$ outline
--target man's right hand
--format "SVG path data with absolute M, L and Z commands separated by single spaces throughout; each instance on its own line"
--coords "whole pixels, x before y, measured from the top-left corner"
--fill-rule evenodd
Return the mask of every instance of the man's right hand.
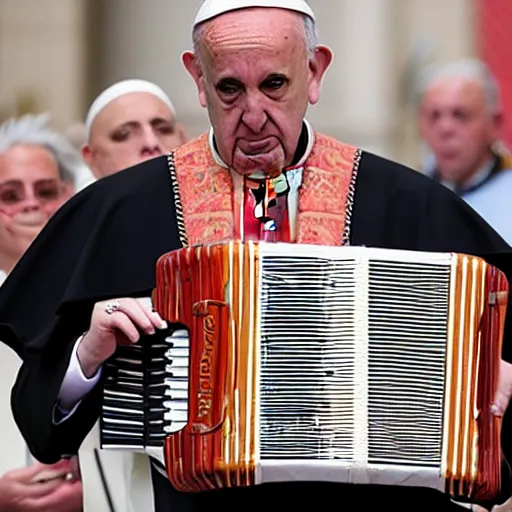
M 93 310 L 89 329 L 82 339 L 77 349 L 77 356 L 84 374 L 88 378 L 94 376 L 103 363 L 114 354 L 117 345 L 128 345 L 138 342 L 142 333 L 150 335 L 155 333 L 155 329 L 164 329 L 168 326 L 158 313 L 147 310 L 140 302 L 132 298 L 120 298 L 96 303 Z

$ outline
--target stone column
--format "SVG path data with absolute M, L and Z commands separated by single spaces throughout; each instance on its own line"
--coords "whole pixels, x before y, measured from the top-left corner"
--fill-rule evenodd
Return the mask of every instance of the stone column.
M 206 111 L 199 106 L 193 82 L 181 64 L 181 54 L 186 49 L 191 48 L 191 25 L 195 14 L 200 4 L 200 0 L 103 0 L 102 39 L 101 53 L 98 57 L 101 88 L 124 78 L 142 78 L 155 82 L 167 92 L 175 105 L 180 120 L 185 124 L 189 135 L 194 136 L 204 131 L 208 125 Z
M 389 0 L 338 0 L 334 2 L 326 2 L 322 0 L 311 0 L 310 3 L 317 15 L 321 42 L 328 44 L 334 52 L 335 58 L 324 85 L 324 95 L 318 107 L 313 110 L 315 125 L 319 129 L 345 141 L 383 155 L 392 156 L 395 102 L 395 94 L 393 76 L 393 45 L 392 32 L 393 2 Z
M 51 111 L 56 127 L 63 128 L 81 119 L 83 115 L 86 85 L 86 28 L 85 24 L 87 0 L 1 0 L 0 6 L 0 116 L 3 117 L 31 112 Z

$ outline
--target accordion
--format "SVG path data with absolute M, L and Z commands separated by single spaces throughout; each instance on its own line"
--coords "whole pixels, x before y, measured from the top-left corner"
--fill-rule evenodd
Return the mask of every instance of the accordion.
M 478 257 L 451 253 L 434 253 L 354 247 L 333 247 L 234 241 L 179 249 L 159 258 L 152 306 L 173 326 L 167 335 L 148 337 L 134 347 L 121 347 L 105 369 L 106 378 L 101 425 L 103 448 L 142 450 L 163 461 L 172 485 L 180 491 L 199 492 L 217 488 L 251 486 L 269 482 L 309 481 L 434 487 L 459 500 L 490 500 L 499 492 L 501 457 L 500 439 L 501 421 L 489 412 L 497 385 L 508 290 L 505 274 Z

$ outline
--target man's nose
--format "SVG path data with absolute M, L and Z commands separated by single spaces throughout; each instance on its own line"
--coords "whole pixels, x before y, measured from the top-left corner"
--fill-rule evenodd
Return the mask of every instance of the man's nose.
M 243 122 L 253 133 L 258 134 L 262 132 L 267 121 L 267 114 L 265 109 L 264 102 L 258 94 L 255 94 L 247 97 L 244 107 L 244 111 L 242 117 Z
M 453 133 L 454 133 L 456 124 L 454 120 L 451 116 L 446 115 L 440 117 L 437 122 L 437 127 L 439 132 L 445 136 L 449 135 Z
M 29 211 L 38 210 L 41 206 L 41 202 L 32 189 L 25 190 L 25 196 L 22 201 L 20 205 L 20 211 Z
M 145 154 L 153 155 L 157 156 L 163 153 L 162 145 L 159 138 L 158 138 L 153 129 L 148 129 L 144 131 L 142 153 Z

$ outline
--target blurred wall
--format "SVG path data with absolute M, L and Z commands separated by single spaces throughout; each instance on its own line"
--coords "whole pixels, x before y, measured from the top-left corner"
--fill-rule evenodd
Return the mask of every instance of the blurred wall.
M 505 113 L 504 119 L 503 142 L 512 150 L 512 0 L 478 0 L 478 15 L 479 24 L 478 37 L 482 56 L 501 85 L 501 96 L 502 106 Z
M 87 37 L 86 24 L 87 0 L 0 0 L 0 119 L 29 112 L 51 110 L 56 126 L 65 127 L 83 115 L 87 85 Z

